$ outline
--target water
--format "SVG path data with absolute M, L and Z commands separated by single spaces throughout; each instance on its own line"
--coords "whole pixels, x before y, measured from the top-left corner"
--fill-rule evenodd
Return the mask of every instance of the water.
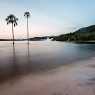
M 17 41 L 19 42 L 16 42 L 14 47 L 13 48 L 12 42 L 0 42 L 0 78 L 1 80 L 6 79 L 10 77 L 12 77 L 23 74 L 32 73 L 34 74 L 37 73 L 49 71 L 53 69 L 58 68 L 60 66 L 64 66 L 64 64 L 70 64 L 76 61 L 77 61 L 90 58 L 91 57 L 95 56 L 95 44 L 81 44 L 67 43 L 63 42 L 49 41 L 36 41 L 32 42 L 32 40 L 29 45 L 25 41 L 21 42 Z

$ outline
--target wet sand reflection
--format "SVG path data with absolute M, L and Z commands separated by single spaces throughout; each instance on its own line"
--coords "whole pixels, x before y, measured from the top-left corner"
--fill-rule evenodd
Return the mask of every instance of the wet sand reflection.
M 47 73 L 47 71 L 49 71 L 53 69 L 55 69 L 65 64 L 67 65 L 69 63 L 73 63 L 73 61 L 77 61 L 78 60 L 87 58 L 94 55 L 95 53 L 95 47 L 91 45 L 80 45 L 72 44 L 64 43 L 62 46 L 62 43 L 52 42 L 30 42 L 29 44 L 24 42 L 19 42 L 14 45 L 10 44 L 7 43 L 9 42 L 5 42 L 4 44 L 0 43 L 0 53 L 1 51 L 0 60 L 0 82 L 5 81 L 3 80 L 8 80 L 8 79 L 17 77 L 22 75 L 29 74 L 38 74 Z M 89 48 L 89 49 L 87 48 L 88 46 Z
M 7 57 L 9 58 L 5 58 L 2 62 L 2 67 L 0 64 L 0 71 L 1 69 L 0 74 L 0 82 L 2 82 L 9 79 L 9 80 L 13 78 L 19 77 L 19 76 L 32 73 L 33 74 L 34 74 L 47 71 L 50 69 L 57 67 L 58 64 L 52 63 L 51 65 L 49 61 L 46 61 L 47 64 L 44 64 L 45 60 L 40 60 L 38 57 L 32 56 L 30 55 L 33 55 L 29 52 L 31 52 L 30 49 L 30 44 L 26 44 L 26 51 L 24 50 L 21 51 L 25 53 L 21 55 L 19 55 L 18 48 L 21 48 L 19 47 L 15 47 L 19 44 L 15 45 L 17 44 L 13 45 L 10 47 L 10 56 Z M 32 57 L 33 57 L 33 61 L 32 58 Z M 39 60 L 36 59 L 38 58 Z M 12 55 L 11 53 L 12 51 Z M 3 65 L 4 64 L 6 65 Z

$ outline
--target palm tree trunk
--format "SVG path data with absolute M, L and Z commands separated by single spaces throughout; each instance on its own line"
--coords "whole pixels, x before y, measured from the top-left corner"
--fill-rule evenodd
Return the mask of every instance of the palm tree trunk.
M 27 35 L 28 45 L 29 43 L 29 32 L 28 21 L 28 16 L 27 19 Z
M 13 42 L 13 46 L 14 44 L 14 34 L 13 23 L 12 24 L 12 30 Z

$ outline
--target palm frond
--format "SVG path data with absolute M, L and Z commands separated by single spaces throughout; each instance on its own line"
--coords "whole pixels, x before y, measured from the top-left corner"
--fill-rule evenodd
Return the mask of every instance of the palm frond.
M 24 15 L 25 17 L 29 18 L 31 16 L 30 12 L 25 12 Z
M 14 24 L 15 27 L 17 24 L 18 18 L 15 18 L 17 17 L 12 14 L 11 14 L 8 16 L 7 17 L 5 20 L 7 21 L 7 24 L 11 24 L 10 23 Z

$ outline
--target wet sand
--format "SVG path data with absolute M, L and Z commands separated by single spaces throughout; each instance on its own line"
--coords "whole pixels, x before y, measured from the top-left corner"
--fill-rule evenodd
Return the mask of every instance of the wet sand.
M 31 74 L 20 76 L 5 82 L 1 84 L 0 85 L 0 95 L 95 95 L 95 58 L 90 58 L 92 59 L 81 61 L 76 63 L 65 65 L 61 67 L 55 69 L 48 72 L 44 72 L 39 74 Z

